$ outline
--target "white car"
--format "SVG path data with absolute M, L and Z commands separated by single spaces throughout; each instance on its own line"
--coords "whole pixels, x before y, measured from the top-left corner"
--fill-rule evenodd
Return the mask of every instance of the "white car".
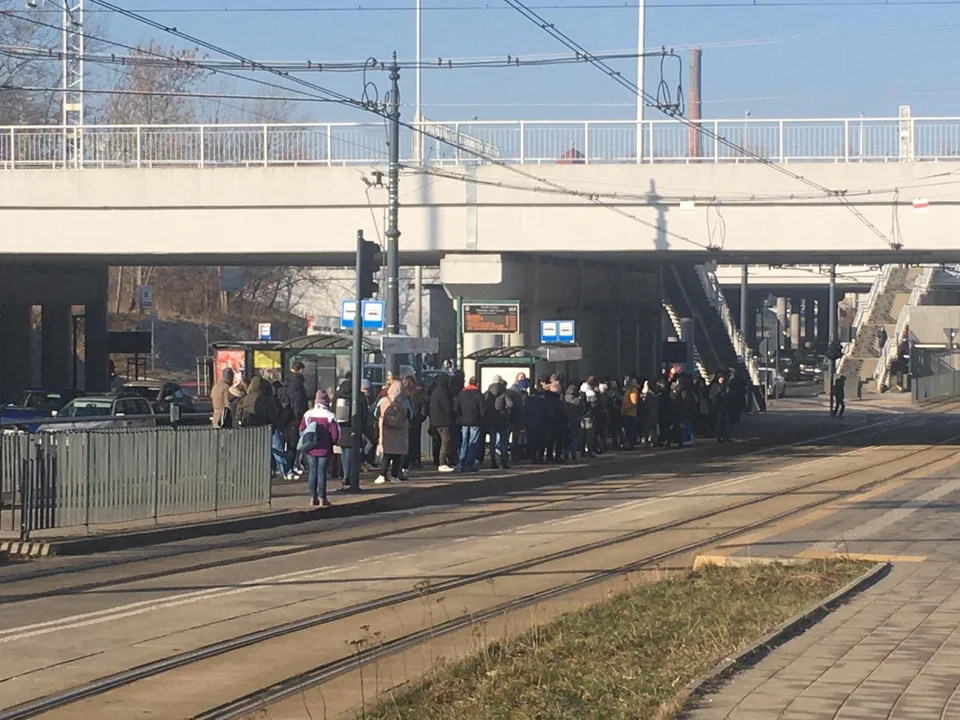
M 762 367 L 758 368 L 761 382 L 765 385 L 767 398 L 776 399 L 785 397 L 786 381 L 782 374 L 773 368 Z
M 111 429 L 139 427 L 156 427 L 157 423 L 152 407 L 146 399 L 139 397 L 85 396 L 73 400 L 53 415 L 57 418 L 71 419 L 71 422 L 42 424 L 37 430 L 41 432 Z

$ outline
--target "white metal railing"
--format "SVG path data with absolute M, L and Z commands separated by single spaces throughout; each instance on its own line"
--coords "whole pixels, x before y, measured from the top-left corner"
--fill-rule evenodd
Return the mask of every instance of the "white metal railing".
M 484 162 L 469 151 L 479 149 L 503 162 L 534 164 L 753 162 L 750 153 L 775 162 L 879 162 L 960 160 L 960 118 L 911 118 L 910 142 L 903 144 L 900 118 L 856 119 L 749 119 L 701 121 L 704 131 L 691 142 L 689 128 L 677 120 L 629 121 L 485 121 L 422 123 L 424 161 L 430 164 Z M 57 126 L 17 126 L 0 128 L 0 168 L 239 167 L 306 165 L 334 166 L 378 163 L 386 161 L 386 134 L 382 122 L 361 123 L 249 124 L 86 126 L 74 129 Z M 401 133 L 401 158 L 412 161 L 417 147 L 411 129 L 404 127 Z M 80 134 L 76 158 L 68 153 L 73 131 Z
M 890 278 L 894 265 L 885 265 L 880 270 L 864 302 L 858 302 L 853 324 L 853 326 L 858 333 L 860 328 L 871 318 L 876 301 L 885 291 Z M 855 343 L 850 343 L 851 349 Z
M 678 338 L 683 336 L 681 319 L 675 309 L 670 303 L 663 301 L 662 305 Z M 711 378 L 696 347 L 696 338 L 694 338 L 694 363 L 697 370 L 701 377 L 705 382 L 709 382 Z
M 921 273 L 917 278 L 911 291 L 910 297 L 899 313 L 898 320 L 893 334 L 889 336 L 881 352 L 874 377 L 876 381 L 878 391 L 888 384 L 891 365 L 898 355 L 900 346 L 904 340 L 909 322 L 910 310 L 918 305 L 921 299 L 928 291 L 932 282 L 935 271 L 935 267 L 924 267 Z
M 754 385 L 761 386 L 761 380 L 756 360 L 750 347 L 741 331 L 737 328 L 721 287 L 714 271 L 709 269 L 704 265 L 696 266 L 698 276 L 709 301 L 719 314 L 736 353 L 743 362 Z

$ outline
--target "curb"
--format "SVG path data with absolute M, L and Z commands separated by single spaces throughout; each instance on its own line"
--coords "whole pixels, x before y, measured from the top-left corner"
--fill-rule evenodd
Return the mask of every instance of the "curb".
M 869 588 L 888 574 L 892 568 L 892 563 L 884 563 L 871 568 L 858 578 L 821 601 L 782 623 L 773 630 L 735 655 L 721 661 L 711 669 L 690 683 L 682 690 L 677 699 L 680 718 L 693 709 L 692 703 L 717 688 L 733 675 L 755 664 L 791 639 L 799 635 L 823 619 L 855 595 Z

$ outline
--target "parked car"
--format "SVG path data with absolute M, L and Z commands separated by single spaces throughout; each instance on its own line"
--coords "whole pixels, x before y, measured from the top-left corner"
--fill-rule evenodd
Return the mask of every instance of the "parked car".
M 116 392 L 117 396 L 124 397 L 139 397 L 147 400 L 162 423 L 165 418 L 169 418 L 171 404 L 179 407 L 181 414 L 189 414 L 197 412 L 193 398 L 184 391 L 178 383 L 169 382 L 132 381 L 125 384 Z
M 52 417 L 54 413 L 60 410 L 70 401 L 84 393 L 74 389 L 52 389 L 34 388 L 23 391 L 20 398 L 17 402 L 0 407 L 0 416 L 4 422 L 14 421 L 19 429 L 34 432 L 42 421 Z
M 157 419 L 150 404 L 146 399 L 138 397 L 121 397 L 109 395 L 79 397 L 73 400 L 61 410 L 52 414 L 59 419 L 70 419 L 71 422 L 42 424 L 38 429 L 39 432 L 48 432 L 74 430 L 110 429 L 143 427 L 157 427 Z
M 786 382 L 783 376 L 775 368 L 760 367 L 758 369 L 761 381 L 765 385 L 767 398 L 776 399 L 785 397 Z

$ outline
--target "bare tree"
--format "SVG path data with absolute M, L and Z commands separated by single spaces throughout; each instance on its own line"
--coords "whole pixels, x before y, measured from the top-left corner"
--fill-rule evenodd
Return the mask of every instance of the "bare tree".
M 14 11 L 22 11 L 23 5 L 17 0 L 0 0 L 0 70 L 0 85 L 11 88 L 0 92 L 0 125 L 46 124 L 55 121 L 59 104 L 59 94 L 53 91 L 26 91 L 17 89 L 24 87 L 57 87 L 60 80 L 60 66 L 57 56 L 50 58 L 38 57 L 34 51 L 38 48 L 59 48 L 59 36 L 56 30 L 41 26 L 17 15 Z

